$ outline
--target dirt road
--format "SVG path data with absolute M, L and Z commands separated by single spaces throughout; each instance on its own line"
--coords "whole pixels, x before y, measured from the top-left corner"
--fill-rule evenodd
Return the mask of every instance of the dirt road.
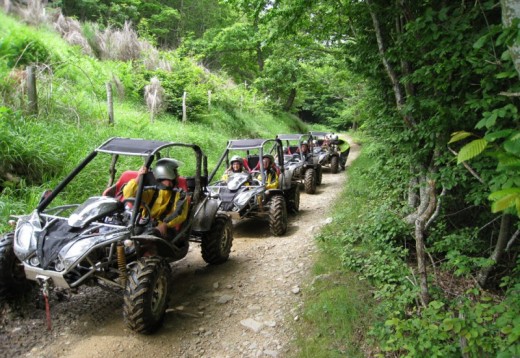
M 52 331 L 47 330 L 44 310 L 3 308 L 0 324 L 0 356 L 12 356 L 51 358 L 60 357 L 88 358 L 103 357 L 283 357 L 293 354 L 295 347 L 290 344 L 294 338 L 293 327 L 298 323 L 301 305 L 303 300 L 302 287 L 312 279 L 310 271 L 316 249 L 313 238 L 330 219 L 330 204 L 338 197 L 346 179 L 345 171 L 335 175 L 325 171 L 322 184 L 314 195 L 302 194 L 299 214 L 289 216 L 288 233 L 283 237 L 271 237 L 265 221 L 246 220 L 235 225 L 233 249 L 229 261 L 219 266 L 207 266 L 202 259 L 199 246 L 193 245 L 187 258 L 172 265 L 174 289 L 163 328 L 153 335 L 147 336 L 136 334 L 127 329 L 122 318 L 122 298 L 95 288 L 89 288 L 60 302 L 51 299 Z M 358 147 L 353 145 L 349 159 L 349 163 L 358 156 Z

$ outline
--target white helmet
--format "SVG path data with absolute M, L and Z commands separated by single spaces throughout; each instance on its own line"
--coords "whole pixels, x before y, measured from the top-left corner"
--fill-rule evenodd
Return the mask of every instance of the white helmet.
M 231 164 L 236 161 L 237 162 L 239 162 L 242 166 L 243 164 L 243 160 L 240 156 L 236 155 L 234 155 L 230 160 L 230 164 Z

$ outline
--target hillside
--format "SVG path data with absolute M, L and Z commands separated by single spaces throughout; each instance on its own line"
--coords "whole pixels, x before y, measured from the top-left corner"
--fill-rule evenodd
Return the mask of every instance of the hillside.
M 35 60 L 39 63 L 35 67 L 38 98 L 38 113 L 31 113 L 24 89 L 27 78 L 19 78 L 19 66 L 13 69 L 5 62 L 1 68 L 4 81 L 0 83 L 5 105 L 1 109 L 2 141 L 9 145 L 2 147 L 0 154 L 2 186 L 2 204 L 0 210 L 3 217 L 27 210 L 37 200 L 42 187 L 53 186 L 88 153 L 107 139 L 114 136 L 143 138 L 199 144 L 207 156 L 210 169 L 225 148 L 227 140 L 239 138 L 272 138 L 279 133 L 305 132 L 310 129 L 296 117 L 283 112 L 269 111 L 269 102 L 264 99 L 253 100 L 254 92 L 216 74 L 206 72 L 192 60 L 164 56 L 171 59 L 170 65 L 184 73 L 171 71 L 169 77 L 173 81 L 178 77 L 191 76 L 192 83 L 212 83 L 211 103 L 201 104 L 197 98 L 190 101 L 191 92 L 187 94 L 187 119 L 165 110 L 152 116 L 143 97 L 143 87 L 137 85 L 152 76 L 140 61 L 102 61 L 82 54 L 77 47 L 71 47 L 53 31 L 24 25 L 0 12 L 0 35 L 4 40 L 0 50 L 5 61 L 14 61 L 19 65 Z M 113 123 L 109 124 L 106 100 L 106 83 L 111 83 L 114 92 L 113 111 Z M 105 173 L 99 173 L 100 178 L 91 178 L 93 182 L 106 181 Z M 162 100 L 176 103 L 177 98 L 169 97 Z

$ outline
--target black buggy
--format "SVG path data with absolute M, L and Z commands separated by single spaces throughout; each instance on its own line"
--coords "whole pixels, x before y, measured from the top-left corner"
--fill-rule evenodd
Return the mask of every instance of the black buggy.
M 197 145 L 149 140 L 120 138 L 111 138 L 89 154 L 54 190 L 45 192 L 35 210 L 31 214 L 16 216 L 15 230 L 0 238 L 0 295 L 11 294 L 28 282 L 35 281 L 41 286 L 44 296 L 51 291 L 73 290 L 83 285 L 96 285 L 124 295 L 123 313 L 126 324 L 133 330 L 140 333 L 151 333 L 161 326 L 167 306 L 171 283 L 171 262 L 182 259 L 187 255 L 190 241 L 201 243 L 202 258 L 209 264 L 220 264 L 228 259 L 233 239 L 231 219 L 227 215 L 217 212 L 219 201 L 207 195 L 207 158 Z M 114 183 L 117 161 L 133 162 L 131 169 L 144 164 L 149 169 L 154 162 L 162 157 L 174 157 L 175 153 L 183 151 L 194 157 L 193 162 L 186 164 L 194 171 L 193 176 L 178 178 L 178 190 L 182 190 L 189 202 L 189 214 L 187 220 L 178 228 L 176 237 L 170 241 L 142 232 L 151 220 L 146 215 L 150 210 L 142 199 L 143 192 L 158 186 L 151 171 L 140 180 L 135 198 L 123 199 L 120 194 L 123 185 L 129 180 L 136 177 L 137 172 L 129 171 L 123 172 L 118 181 Z M 110 168 L 109 187 L 96 193 L 81 203 L 69 203 L 75 199 L 74 178 L 99 169 L 100 161 Z
M 254 217 L 264 218 L 268 219 L 271 233 L 277 237 L 285 234 L 287 227 L 287 210 L 297 212 L 299 208 L 300 193 L 298 183 L 291 180 L 287 175 L 284 168 L 284 159 L 281 141 L 277 139 L 242 139 L 240 140 L 230 140 L 216 166 L 209 176 L 210 185 L 207 186 L 213 197 L 220 200 L 219 212 L 227 213 L 237 220 Z M 265 154 L 271 155 L 275 161 L 275 168 L 279 174 L 279 182 L 278 187 L 268 189 L 265 175 L 259 175 L 264 171 L 262 159 Z M 239 155 L 247 171 L 240 173 L 235 173 L 225 180 L 215 176 L 222 173 L 230 164 L 230 158 Z
M 318 157 L 318 161 L 321 166 L 325 167 L 329 167 L 332 174 L 335 174 L 339 172 L 340 164 L 340 151 L 337 144 L 337 141 L 331 140 L 332 133 L 326 132 L 312 131 L 309 133 L 313 136 L 314 144 L 314 152 Z
M 280 134 L 276 137 L 281 140 L 284 146 L 284 162 L 286 175 L 290 175 L 293 181 L 302 182 L 307 194 L 315 194 L 317 185 L 321 185 L 322 179 L 322 169 L 320 163 L 319 165 L 318 156 L 314 152 L 313 137 L 309 134 Z M 305 143 L 308 147 L 309 152 L 307 154 L 303 153 L 302 147 Z

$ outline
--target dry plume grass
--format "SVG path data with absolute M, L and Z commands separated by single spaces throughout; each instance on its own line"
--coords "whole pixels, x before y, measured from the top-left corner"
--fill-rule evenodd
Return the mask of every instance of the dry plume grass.
M 22 20 L 28 24 L 35 26 L 47 22 L 47 15 L 45 7 L 47 4 L 47 0 L 27 0 L 22 3 L 18 3 L 17 5 L 12 4 L 12 11 L 16 13 Z
M 56 31 L 70 44 L 80 46 L 84 54 L 91 56 L 93 55 L 93 51 L 87 40 L 83 34 L 82 35 L 81 25 L 78 21 L 69 17 L 63 16 L 60 11 L 53 20 L 53 26 Z
M 165 92 L 161 85 L 159 80 L 157 77 L 153 77 L 150 81 L 150 84 L 145 86 L 144 91 L 144 95 L 147 106 L 151 114 L 151 122 L 153 122 L 154 116 L 162 110 L 164 106 L 164 96 Z
M 141 51 L 141 43 L 138 38 L 137 34 L 131 27 L 131 22 L 125 22 L 122 30 L 115 30 L 109 27 L 103 32 L 99 32 L 96 36 L 100 51 L 100 55 L 102 59 L 106 59 L 126 61 L 137 59 L 140 57 Z
M 144 67 L 148 70 L 152 70 L 161 69 L 168 72 L 172 72 L 172 68 L 171 63 L 160 57 L 160 52 L 153 46 L 150 43 L 142 41 L 141 46 L 143 62 Z

